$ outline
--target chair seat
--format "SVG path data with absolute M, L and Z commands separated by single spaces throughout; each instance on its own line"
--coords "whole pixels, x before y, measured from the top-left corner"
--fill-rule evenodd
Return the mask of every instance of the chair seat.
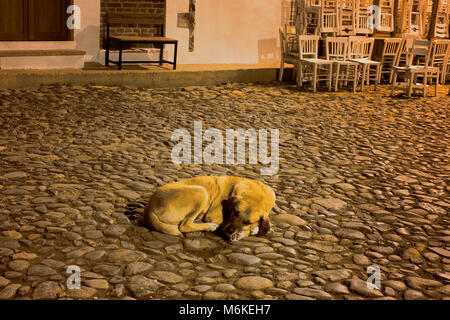
M 109 38 L 113 40 L 118 40 L 124 42 L 137 42 L 164 43 L 173 43 L 178 41 L 175 39 L 164 37 L 151 37 L 131 36 L 110 36 Z
M 411 66 L 405 66 L 401 67 L 397 66 L 393 66 L 394 70 L 405 71 L 422 72 L 426 71 L 431 72 L 439 72 L 439 68 L 437 67 L 430 67 L 426 68 L 425 66 L 413 65 Z
M 335 65 L 339 64 L 340 65 L 357 65 L 357 63 L 352 61 L 344 60 L 337 60 L 333 61 L 333 64 Z
M 285 59 L 294 59 L 299 60 L 299 56 L 298 54 L 294 54 L 290 53 L 292 54 L 287 54 L 282 57 Z
M 334 61 L 324 59 L 316 58 L 302 58 L 304 59 L 300 59 L 300 61 L 309 63 L 322 64 L 330 64 Z
M 360 59 L 351 59 L 348 61 L 355 62 L 361 64 L 373 65 L 377 65 L 381 63 L 380 62 L 372 60 L 362 58 Z
M 411 85 L 407 82 L 397 82 L 395 86 L 393 87 L 396 89 L 404 89 L 409 87 L 410 86 L 414 89 L 420 88 L 418 89 L 423 89 L 424 87 L 424 83 L 418 82 L 413 82 Z

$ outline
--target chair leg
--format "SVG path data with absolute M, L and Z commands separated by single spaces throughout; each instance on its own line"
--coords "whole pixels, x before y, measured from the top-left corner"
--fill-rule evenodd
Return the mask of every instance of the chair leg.
M 346 86 L 348 85 L 349 73 L 350 65 L 346 65 L 345 68 L 346 69 L 345 78 L 344 85 Z
M 118 69 L 121 70 L 122 68 L 122 55 L 123 54 L 122 50 L 123 52 L 122 47 L 122 42 L 120 42 L 119 47 L 119 62 Z
M 333 66 L 330 62 L 329 67 L 329 82 L 328 80 L 329 91 L 332 91 L 332 76 Z
M 298 69 L 299 69 L 298 73 L 297 77 L 298 75 L 298 84 L 301 86 L 303 86 L 303 65 L 300 61 L 298 64 Z
M 316 92 L 317 84 L 317 71 L 318 67 L 317 64 L 314 64 L 313 71 L 313 90 L 314 94 Z
M 394 69 L 392 73 L 391 90 L 391 96 L 394 96 L 395 94 L 395 90 L 397 79 L 397 73 Z
M 442 77 L 441 84 L 445 84 L 447 75 L 447 70 L 448 66 L 447 63 L 444 63 L 444 66 L 442 68 Z
M 376 75 L 375 80 L 374 89 L 377 90 L 377 86 L 379 81 L 380 81 L 381 74 L 380 65 L 376 65 Z
M 369 65 L 367 66 L 366 75 L 366 85 L 369 86 L 370 84 L 370 70 L 371 66 Z
M 281 58 L 280 69 L 278 77 L 278 81 L 281 82 L 283 77 L 284 69 L 284 60 L 282 59 Z
M 439 83 L 439 73 L 436 78 L 435 89 L 435 96 L 437 96 Z
M 381 82 L 382 78 L 381 80 L 382 74 L 382 69 L 383 69 L 381 65 L 379 72 L 377 74 L 378 77 L 377 78 L 378 83 L 382 83 Z
M 423 93 L 423 97 L 426 97 L 427 95 L 427 88 L 428 76 L 427 72 L 425 72 L 424 77 L 424 82 Z
M 362 72 L 361 87 L 361 91 L 364 91 L 365 80 L 366 74 L 366 67 L 364 64 L 362 67 Z
M 337 93 L 338 89 L 338 85 L 340 72 L 340 65 L 338 62 L 336 65 L 335 85 L 335 90 Z
M 439 76 L 440 82 L 440 84 L 444 84 L 445 82 L 445 75 L 446 71 L 445 73 L 447 67 L 445 66 L 447 65 L 443 64 L 441 72 L 439 73 L 440 77 Z
M 404 76 L 408 78 L 408 90 L 407 94 L 410 99 L 412 92 L 412 88 L 414 75 L 410 72 L 409 71 L 407 75 Z

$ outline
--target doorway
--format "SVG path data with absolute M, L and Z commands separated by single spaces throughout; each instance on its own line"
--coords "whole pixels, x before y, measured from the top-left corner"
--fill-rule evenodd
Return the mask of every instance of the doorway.
M 66 22 L 68 17 L 67 8 L 72 2 L 72 0 L 0 0 L 0 41 L 64 41 L 71 40 L 73 32 L 66 27 Z

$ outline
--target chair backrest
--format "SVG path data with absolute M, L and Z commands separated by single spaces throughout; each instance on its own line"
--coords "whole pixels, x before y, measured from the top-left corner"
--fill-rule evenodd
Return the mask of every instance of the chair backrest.
M 414 39 L 418 38 L 418 36 L 413 34 L 403 34 L 402 37 L 402 41 L 397 55 L 394 61 L 394 66 L 399 66 L 402 58 L 403 59 L 405 60 L 402 60 L 405 64 L 412 46 Z
M 296 29 L 295 25 L 289 25 L 285 24 L 284 29 L 286 34 L 291 34 L 295 35 L 296 33 Z
M 420 53 L 426 54 L 430 44 L 428 40 L 420 39 L 415 39 L 413 40 L 412 49 L 416 51 L 414 52 L 418 55 L 422 54 Z
M 306 25 L 305 29 L 304 30 L 304 34 L 311 34 L 315 35 L 319 33 L 319 29 L 321 24 L 321 12 L 320 7 L 313 6 L 311 7 L 307 7 L 305 11 Z
M 388 56 L 391 57 L 395 57 L 400 49 L 400 47 L 402 43 L 402 39 L 400 38 L 387 38 L 385 39 L 384 40 L 384 44 L 382 56 L 383 58 Z
M 430 64 L 431 66 L 435 66 L 437 64 L 444 64 L 448 58 L 448 56 L 450 53 L 450 40 L 434 40 L 432 43 L 432 50 L 430 60 L 431 58 Z
M 348 59 L 356 58 L 360 57 L 353 53 L 358 50 L 359 46 L 359 42 L 364 41 L 362 40 L 366 39 L 366 36 L 349 36 L 348 39 Z
M 294 52 L 295 50 L 296 34 L 296 30 L 295 26 L 287 25 L 283 26 L 285 27 L 280 27 L 279 32 L 280 36 L 280 40 L 281 54 L 284 55 L 288 55 Z
M 319 6 L 319 8 L 322 4 L 322 0 L 306 0 L 306 6 Z
M 317 58 L 318 56 L 318 48 L 319 36 L 317 35 L 300 35 L 298 36 L 299 42 L 299 54 L 300 58 Z
M 325 43 L 326 60 L 337 60 L 342 61 L 347 59 L 348 48 L 348 39 L 345 37 L 327 37 Z
M 366 59 L 371 59 L 374 43 L 374 38 L 368 38 L 364 37 L 360 38 L 356 37 L 349 37 L 348 56 L 350 59 L 355 58 Z
M 371 59 L 374 46 L 374 38 L 366 38 L 362 43 L 362 58 Z
M 322 6 L 323 8 L 332 9 L 336 9 L 338 8 L 338 4 L 339 0 L 323 0 L 322 2 Z
M 417 35 L 409 34 L 405 34 L 403 35 L 402 36 L 402 42 L 400 52 L 404 54 L 408 52 L 412 47 L 413 43 L 414 40 L 418 38 L 418 36 Z
M 281 56 L 284 56 L 286 51 L 286 38 L 284 32 L 283 27 L 280 27 L 279 30 L 280 44 L 281 52 Z
M 326 33 L 336 33 L 338 30 L 338 14 L 337 10 L 333 9 L 329 10 L 324 10 L 321 15 L 321 32 Z
M 430 59 L 432 51 L 432 47 L 433 43 L 431 41 L 418 39 L 414 39 L 412 47 L 407 59 L 407 65 L 419 65 L 428 66 L 429 64 Z M 416 57 L 421 58 L 423 59 L 416 59 Z

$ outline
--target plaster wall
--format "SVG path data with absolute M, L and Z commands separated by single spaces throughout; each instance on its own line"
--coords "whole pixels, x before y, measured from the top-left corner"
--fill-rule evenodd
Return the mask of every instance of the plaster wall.
M 182 64 L 258 63 L 273 62 L 279 59 L 279 46 L 278 31 L 281 24 L 281 6 L 282 0 L 196 0 L 194 43 L 194 51 L 189 53 L 189 30 L 185 28 L 178 28 L 178 13 L 189 12 L 189 0 L 167 0 L 166 5 L 166 36 L 179 39 L 178 61 Z

